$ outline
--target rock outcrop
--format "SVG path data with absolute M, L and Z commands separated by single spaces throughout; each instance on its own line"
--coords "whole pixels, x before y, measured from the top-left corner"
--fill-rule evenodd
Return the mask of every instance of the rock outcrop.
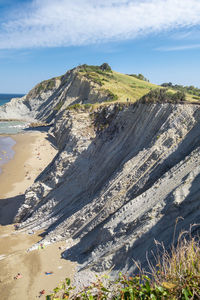
M 68 241 L 69 249 L 62 255 L 68 259 L 78 261 L 81 269 L 88 267 L 96 271 L 102 271 L 115 266 L 113 270 L 134 271 L 133 259 L 140 260 L 144 267 L 147 263 L 146 256 L 147 250 L 151 259 L 151 251 L 155 249 L 154 239 L 163 241 L 168 247 L 172 240 L 175 223 L 178 216 L 183 218 L 177 225 L 177 233 L 182 229 L 188 229 L 191 223 L 199 223 L 200 211 L 200 109 L 198 105 L 182 104 L 150 104 L 136 103 L 123 106 L 119 104 L 99 107 L 95 111 L 83 110 L 76 111 L 70 110 L 62 110 L 59 115 L 51 130 L 57 141 L 60 151 L 49 166 L 43 172 L 26 192 L 24 204 L 20 208 L 16 217 L 16 221 L 21 222 L 20 228 L 25 230 L 45 228 L 44 242 L 52 242 L 64 239 Z
M 102 90 L 99 85 L 83 76 L 82 77 L 79 71 L 79 66 L 67 72 L 65 75 L 42 82 L 34 87 L 28 94 L 21 98 L 14 98 L 8 103 L 0 107 L 0 119 L 15 119 L 29 121 L 39 121 L 49 123 L 53 120 L 58 113 L 66 109 L 67 105 L 79 103 L 80 104 L 93 103 L 97 101 L 102 102 L 108 98 L 108 93 Z
M 200 213 L 200 106 L 192 104 L 152 103 L 141 101 L 134 103 L 123 103 L 91 106 L 78 104 L 100 103 L 111 99 L 117 99 L 128 86 L 128 95 L 134 96 L 131 89 L 145 89 L 142 85 L 126 76 L 108 74 L 102 78 L 102 70 L 92 66 L 82 66 L 69 71 L 65 75 L 42 82 L 21 99 L 14 99 L 9 103 L 0 107 L 0 119 L 19 119 L 51 123 L 50 133 L 55 138 L 59 151 L 48 167 L 44 170 L 25 194 L 25 201 L 17 213 L 15 221 L 20 223 L 20 230 L 31 230 L 44 229 L 43 242 L 49 243 L 64 239 L 68 241 L 68 249 L 63 253 L 63 257 L 79 262 L 80 269 L 89 268 L 96 271 L 103 271 L 114 266 L 113 272 L 121 270 L 131 273 L 135 268 L 134 260 L 139 260 L 143 266 L 147 265 L 147 251 L 150 259 L 155 248 L 154 238 L 162 242 L 168 247 L 172 241 L 176 220 L 181 217 L 176 227 L 176 234 L 182 229 L 188 229 L 191 223 L 199 223 Z M 117 80 L 121 78 L 119 94 L 115 96 Z M 108 81 L 112 80 L 112 91 L 108 90 Z M 148 83 L 147 90 L 155 88 Z M 106 81 L 107 87 L 102 89 Z

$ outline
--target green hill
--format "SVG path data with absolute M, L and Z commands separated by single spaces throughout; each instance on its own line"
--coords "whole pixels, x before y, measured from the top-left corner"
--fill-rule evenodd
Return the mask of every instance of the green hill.
M 146 80 L 142 80 L 137 78 L 137 76 L 129 75 L 124 74 L 113 71 L 109 68 L 108 70 L 103 70 L 101 66 L 95 66 L 83 65 L 79 67 L 79 74 L 85 77 L 97 85 L 98 88 L 101 88 L 102 91 L 107 91 L 110 96 L 110 101 L 127 102 L 135 102 L 145 95 L 151 91 L 155 89 L 167 89 L 168 92 L 173 94 L 177 92 L 177 89 L 175 89 L 170 86 L 165 87 L 150 83 Z M 200 99 L 194 94 L 191 91 L 183 90 L 185 94 L 185 100 L 189 102 L 199 103 Z

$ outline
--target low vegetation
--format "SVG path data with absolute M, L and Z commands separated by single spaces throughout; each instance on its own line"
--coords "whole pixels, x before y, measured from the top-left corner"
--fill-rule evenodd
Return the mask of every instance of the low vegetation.
M 184 300 L 195 299 L 200 299 L 200 241 L 199 237 L 193 238 L 189 233 L 181 233 L 176 246 L 172 246 L 168 252 L 163 245 L 157 242 L 158 254 L 154 256 L 156 261 L 154 267 L 149 261 L 149 267 L 151 271 L 148 274 L 141 270 L 138 264 L 137 265 L 139 269 L 139 275 L 133 276 L 127 276 L 120 273 L 118 279 L 113 281 L 106 275 L 97 278 L 97 281 L 77 292 L 77 288 L 71 285 L 70 279 L 67 279 L 57 287 L 56 287 L 51 295 L 46 296 L 46 300 L 75 299 L 92 300 L 111 299 L 115 300 L 120 299 L 140 299 L 144 300 L 151 299 L 156 300 L 169 299 L 176 300 L 180 299 Z
M 85 64 L 79 67 L 79 72 L 83 74 L 82 75 L 93 82 L 99 85 L 99 86 L 103 86 L 105 81 L 109 81 L 109 78 L 112 78 L 112 72 L 111 67 L 106 63 L 104 63 L 100 66 L 87 65 Z
M 127 101 L 132 102 L 136 101 L 151 90 L 157 88 L 158 86 L 152 84 L 148 82 L 148 81 L 142 74 L 136 75 L 135 74 L 129 75 L 122 74 L 111 70 L 110 66 L 105 63 L 100 66 L 93 66 L 83 65 L 79 67 L 79 72 L 80 76 L 83 76 L 92 82 L 96 84 L 98 89 L 104 93 L 107 92 L 108 96 L 108 101 L 110 102 L 114 101 L 127 102 Z
M 55 111 L 59 111 L 64 104 L 64 101 L 62 101 L 58 103 L 54 108 Z
M 127 75 L 123 74 L 113 71 L 107 63 L 103 63 L 102 65 L 98 66 L 84 64 L 78 67 L 78 76 L 86 78 L 90 83 L 93 83 L 93 88 L 97 90 L 98 92 L 107 94 L 107 102 L 113 102 L 117 101 L 124 102 L 134 102 L 138 101 L 141 97 L 145 96 L 146 98 L 153 95 L 153 90 L 158 89 L 164 89 L 165 99 L 162 98 L 162 92 L 160 92 L 161 96 L 157 96 L 159 92 L 155 92 L 156 97 L 154 101 L 150 98 L 150 102 L 155 102 L 158 100 L 171 102 L 176 103 L 181 99 L 190 102 L 199 103 L 200 99 L 200 89 L 193 86 L 174 85 L 171 83 L 163 83 L 160 88 L 158 85 L 151 84 L 147 78 L 142 74 L 131 74 Z M 36 88 L 36 92 L 39 93 L 54 89 L 56 85 L 56 80 L 59 79 L 61 80 L 61 86 L 65 85 L 68 81 L 69 77 L 65 75 L 41 82 Z M 57 110 L 57 107 L 54 109 Z M 96 101 L 98 102 L 98 98 Z
M 179 91 L 175 93 L 170 91 L 166 89 L 154 89 L 147 94 L 143 96 L 140 100 L 140 102 L 145 103 L 182 103 L 180 102 L 186 101 L 186 96 L 184 92 Z
M 56 82 L 54 78 L 52 78 L 52 79 L 44 81 L 41 82 L 37 87 L 37 93 L 39 93 L 54 89 L 56 84 Z
M 165 83 L 161 84 L 162 87 L 169 88 L 175 90 L 181 91 L 182 92 L 187 93 L 193 96 L 193 99 L 200 100 L 200 89 L 196 87 L 192 86 L 188 86 L 178 85 L 177 84 L 173 85 L 170 81 L 169 83 Z
M 137 78 L 137 79 L 149 82 L 149 81 L 143 74 L 139 73 L 140 74 L 127 74 L 130 76 Z
M 94 110 L 94 106 L 95 107 L 93 104 L 88 103 L 84 104 L 76 103 L 72 105 L 70 105 L 65 109 L 69 110 L 74 111 L 72 110 L 77 111 L 86 111 L 90 110 L 90 111 Z

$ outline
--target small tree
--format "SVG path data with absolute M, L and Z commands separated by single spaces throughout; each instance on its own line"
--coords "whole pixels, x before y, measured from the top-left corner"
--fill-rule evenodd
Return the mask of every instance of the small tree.
M 103 63 L 100 67 L 101 70 L 104 71 L 112 71 L 112 70 L 108 63 Z

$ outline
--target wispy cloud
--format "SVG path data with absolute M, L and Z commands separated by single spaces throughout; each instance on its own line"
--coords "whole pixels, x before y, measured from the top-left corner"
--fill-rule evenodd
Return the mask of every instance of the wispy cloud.
M 180 30 L 177 32 L 173 33 L 170 37 L 172 39 L 177 41 L 178 40 L 182 41 L 180 40 L 189 41 L 199 41 L 200 39 L 200 30 L 199 25 L 196 29 L 196 27 Z
M 198 49 L 200 48 L 200 44 L 189 44 L 189 45 L 173 46 L 160 47 L 155 50 L 162 51 L 180 51 L 189 50 Z
M 48 47 L 87 45 L 101 42 L 127 40 L 143 35 L 181 28 L 189 28 L 200 24 L 200 1 L 198 0 L 101 0 L 77 0 L 73 2 L 70 0 L 35 0 L 28 6 L 22 6 L 16 17 L 16 12 L 13 12 L 7 21 L 0 24 L 0 49 L 19 48 Z

